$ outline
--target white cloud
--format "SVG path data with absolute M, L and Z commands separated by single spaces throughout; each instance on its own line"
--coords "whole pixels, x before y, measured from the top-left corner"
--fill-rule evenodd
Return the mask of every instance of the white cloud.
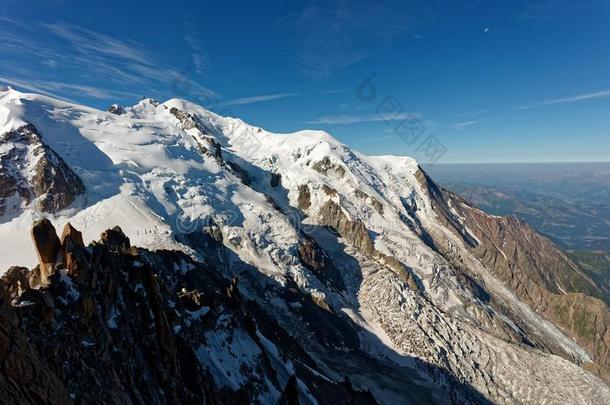
M 461 122 L 451 125 L 451 127 L 452 129 L 461 130 L 469 126 L 475 125 L 481 122 L 481 120 L 473 120 L 469 121 Z
M 41 70 L 35 73 L 25 72 L 17 65 L 7 63 L 8 58 L 0 59 L 0 67 L 5 75 L 19 80 L 23 83 L 31 83 L 29 90 L 35 91 L 32 87 L 61 94 L 74 97 L 83 94 L 92 97 L 114 101 L 114 96 L 133 94 L 129 97 L 151 96 L 167 94 L 190 99 L 215 97 L 214 93 L 190 78 L 188 74 L 158 62 L 145 45 L 135 41 L 119 39 L 71 24 L 47 23 L 32 24 L 26 29 L 22 29 L 16 25 L 10 26 L 6 24 L 0 32 L 0 53 L 8 57 L 18 55 L 30 58 L 33 63 L 39 63 Z M 66 83 L 54 68 L 61 65 L 61 72 L 67 76 L 83 78 L 86 83 Z M 203 52 L 196 57 L 199 64 L 196 69 L 204 68 Z M 96 87 L 97 83 L 104 83 L 105 90 Z M 176 89 L 176 81 L 181 83 L 180 91 Z M 49 80 L 39 81 L 44 76 Z
M 280 93 L 276 94 L 273 94 L 244 97 L 219 102 L 219 107 L 233 106 L 238 105 L 244 105 L 262 102 L 280 99 L 290 97 L 298 96 L 300 93 Z
M 187 20 L 183 22 L 186 29 L 186 35 L 183 37 L 190 49 L 191 53 L 191 57 L 195 70 L 198 74 L 203 75 L 205 71 L 209 66 L 209 61 L 205 50 L 202 44 L 196 36 L 196 25 L 192 22 Z
M 150 62 L 148 54 L 143 45 L 133 41 L 118 40 L 107 35 L 98 33 L 81 27 L 69 24 L 47 23 L 40 24 L 50 32 L 62 38 L 70 43 L 83 54 L 102 54 L 111 57 L 116 57 L 122 59 L 146 64 Z
M 567 97 L 554 99 L 552 100 L 548 100 L 542 103 L 545 105 L 556 104 L 581 101 L 598 98 L 605 98 L 610 97 L 610 89 L 595 92 L 587 93 L 580 94 Z
M 29 81 L 25 81 L 14 78 L 0 76 L 0 83 L 12 86 L 21 89 L 31 91 L 45 95 L 62 100 L 69 102 L 75 102 L 69 99 L 53 93 L 43 88 L 36 85 Z
M 382 122 L 390 122 L 408 119 L 414 117 L 418 118 L 421 117 L 421 113 L 417 113 L 403 112 L 389 117 L 379 114 L 349 115 L 328 116 L 324 116 L 311 121 L 308 121 L 307 124 L 322 124 L 345 125 L 359 123 Z
M 530 109 L 538 106 L 551 105 L 576 102 L 602 98 L 606 98 L 610 97 L 610 89 L 606 89 L 593 92 L 585 93 L 564 97 L 554 99 L 550 99 L 542 102 L 525 104 L 518 106 L 513 107 L 509 110 L 514 111 L 520 111 Z
M 58 98 L 62 98 L 55 93 L 58 92 L 67 91 L 86 95 L 98 99 L 107 99 L 112 98 L 118 95 L 129 96 L 134 96 L 130 93 L 120 92 L 109 92 L 108 90 L 97 87 L 79 84 L 69 83 L 55 81 L 33 80 L 34 79 L 22 80 L 11 77 L 0 77 L 0 81 L 8 84 L 28 90 L 44 94 Z

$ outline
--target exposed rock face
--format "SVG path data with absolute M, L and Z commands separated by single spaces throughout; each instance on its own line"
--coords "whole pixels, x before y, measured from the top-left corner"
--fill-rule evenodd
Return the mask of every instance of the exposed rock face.
M 311 197 L 308 185 L 300 185 L 298 188 L 298 208 L 302 210 L 307 210 L 311 205 Z
M 345 170 L 343 166 L 337 164 L 332 162 L 326 155 L 323 159 L 313 164 L 312 168 L 318 172 L 322 174 L 327 175 L 333 174 L 340 178 L 344 176 Z
M 68 224 L 64 229 L 61 249 L 71 253 L 77 269 L 91 264 L 89 273 L 76 277 L 61 269 L 49 276 L 49 284 L 33 291 L 27 287 L 28 269 L 13 268 L 0 279 L 0 392 L 4 401 L 27 404 L 52 403 L 207 403 L 274 403 L 278 400 L 305 404 L 313 391 L 318 404 L 333 403 L 338 398 L 351 402 L 375 403 L 369 392 L 354 389 L 349 383 L 328 379 L 299 345 L 255 304 L 239 292 L 239 279 L 225 280 L 216 269 L 207 267 L 178 252 L 150 252 L 129 246 L 129 240 L 118 227 L 104 232 L 100 241 L 87 248 L 82 246 L 80 233 Z M 59 239 L 48 234 L 53 229 L 46 220 L 36 225 L 38 249 L 46 256 L 56 249 Z M 42 246 L 43 240 L 53 245 L 53 250 Z M 311 311 L 326 311 L 312 303 Z
M 122 115 L 126 113 L 126 112 L 125 108 L 117 104 L 113 104 L 109 107 L 108 107 L 107 111 L 113 114 L 120 115 Z
M 330 227 L 334 230 L 351 244 L 360 249 L 361 252 L 387 266 L 398 275 L 411 288 L 417 290 L 418 286 L 414 275 L 399 261 L 395 258 L 387 255 L 375 249 L 374 244 L 364 223 L 358 219 L 353 220 L 347 217 L 339 205 L 332 200 L 328 200 L 322 207 L 318 214 L 320 223 Z
M 251 184 L 251 180 L 247 172 L 240 166 L 237 163 L 229 161 L 226 161 L 226 162 L 228 166 L 237 177 L 241 179 L 242 183 L 246 185 L 250 185 Z M 215 144 L 218 145 L 218 156 L 220 156 L 220 148 L 219 144 Z
M 67 165 L 62 158 L 43 142 L 41 136 L 32 124 L 27 124 L 13 131 L 0 135 L 0 144 L 7 146 L 0 151 L 0 216 L 19 214 L 23 204 L 27 205 L 36 199 L 36 206 L 40 211 L 52 213 L 57 212 L 70 205 L 76 197 L 84 192 L 84 186 L 80 179 Z
M 595 365 L 587 366 L 606 379 L 610 381 L 610 311 L 606 304 L 595 297 L 602 297 L 602 293 L 554 243 L 539 234 L 523 221 L 515 217 L 499 217 L 488 215 L 474 207 L 458 196 L 437 186 L 421 169 L 419 179 L 421 186 L 428 190 L 436 213 L 446 226 L 461 238 L 475 256 L 526 303 L 543 316 L 559 326 L 579 343 L 601 367 Z M 440 251 L 446 244 L 437 240 L 436 245 Z
M 45 361 L 41 357 L 36 348 L 28 341 L 28 337 L 19 326 L 19 318 L 10 304 L 11 299 L 5 286 L 0 286 L 2 294 L 0 308 L 0 397 L 3 403 L 10 404 L 67 404 L 72 403 L 70 396 L 63 383 Z M 6 275 L 3 281 L 7 282 Z
M 210 131 L 200 122 L 194 114 L 182 111 L 174 107 L 172 107 L 169 112 L 178 119 L 183 129 L 188 131 L 192 130 L 194 138 L 198 146 L 199 152 L 216 160 L 220 163 L 222 163 L 221 145 L 210 135 Z
M 319 213 L 319 219 L 321 223 L 334 229 L 352 244 L 362 250 L 365 254 L 372 255 L 375 251 L 372 241 L 364 224 L 359 220 L 350 220 L 335 201 L 329 200 L 322 207 Z
M 69 223 L 67 223 L 64 228 L 60 239 L 61 247 L 60 253 L 61 257 L 60 261 L 67 270 L 68 274 L 81 282 L 88 277 L 86 273 L 88 266 L 83 253 L 84 244 L 81 232 L 77 230 Z
M 319 279 L 326 281 L 330 286 L 340 291 L 345 288 L 341 275 L 334 265 L 332 261 L 327 255 L 325 251 L 320 247 L 314 239 L 304 235 L 303 240 L 299 248 L 299 257 L 303 264 L 317 275 Z
M 27 268 L 14 266 L 14 267 L 9 268 L 0 280 L 0 283 L 4 284 L 8 296 L 11 300 L 17 297 L 22 294 L 22 292 L 30 288 L 29 280 L 28 275 L 29 271 Z
M 365 193 L 358 189 L 355 190 L 355 195 L 359 198 L 365 200 L 370 203 L 373 208 L 381 215 L 383 215 L 384 210 L 383 209 L 383 204 L 379 201 L 373 197 Z
M 49 275 L 54 271 L 54 269 L 61 246 L 59 238 L 57 236 L 55 228 L 49 220 L 45 218 L 34 223 L 32 230 L 32 236 L 34 244 L 39 260 L 40 280 L 42 284 L 47 284 Z

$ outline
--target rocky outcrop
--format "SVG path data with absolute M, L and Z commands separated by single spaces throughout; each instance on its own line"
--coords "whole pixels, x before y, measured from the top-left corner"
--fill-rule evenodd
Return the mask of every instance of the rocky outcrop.
M 299 258 L 304 266 L 311 270 L 320 279 L 336 290 L 341 291 L 345 289 L 345 287 L 341 275 L 331 260 L 323 249 L 318 244 L 314 239 L 304 234 L 298 250 Z
M 500 217 L 489 215 L 470 205 L 462 198 L 439 187 L 420 169 L 418 173 L 418 179 L 423 189 L 427 190 L 437 216 L 444 225 L 462 239 L 471 252 L 526 304 L 559 327 L 587 351 L 596 364 L 586 366 L 610 382 L 610 308 L 600 300 L 602 293 L 571 259 L 552 242 L 538 233 L 523 221 L 515 217 Z M 446 254 L 442 247 L 447 245 L 442 241 L 437 241 L 436 246 L 441 253 Z
M 382 216 L 384 212 L 383 205 L 380 201 L 358 189 L 356 189 L 355 192 L 356 197 L 357 197 L 366 201 Z
M 197 116 L 173 107 L 168 111 L 179 120 L 182 129 L 189 131 L 194 130 L 193 138 L 197 144 L 198 151 L 206 156 L 210 157 L 216 160 L 218 163 L 223 164 L 221 148 L 220 144 L 210 135 L 210 131 L 198 120 Z
M 73 402 L 65 386 L 48 363 L 44 361 L 36 348 L 29 342 L 27 334 L 23 332 L 19 326 L 20 319 L 10 304 L 12 299 L 8 294 L 8 288 L 15 285 L 5 275 L 0 286 L 0 333 L 0 394 L 1 402 L 8 404 L 68 404 Z
M 318 172 L 327 176 L 332 174 L 339 178 L 343 177 L 345 174 L 345 169 L 343 166 L 333 162 L 331 160 L 327 155 L 322 160 L 315 162 L 312 166 L 313 169 Z
M 366 227 L 362 221 L 358 219 L 351 219 L 344 213 L 339 204 L 332 200 L 328 200 L 321 208 L 318 213 L 318 221 L 323 225 L 330 227 L 351 244 L 357 248 L 363 253 L 372 258 L 387 266 L 393 271 L 400 276 L 403 281 L 411 288 L 417 290 L 419 288 L 414 274 L 398 260 L 375 249 L 373 241 Z
M 131 246 L 128 239 L 118 226 L 103 233 L 100 240 L 88 247 L 83 246 L 81 233 L 68 224 L 63 230 L 60 244 L 51 224 L 45 219 L 36 225 L 36 247 L 47 263 L 56 251 L 63 255 L 67 269 L 59 262 L 56 271 L 48 275 L 48 283 L 35 290 L 28 286 L 33 271 L 22 268 L 11 268 L 0 280 L 0 396 L 9 403 L 32 404 L 107 403 L 115 404 L 136 403 L 164 404 L 173 403 L 274 403 L 285 400 L 305 404 L 313 397 L 319 404 L 330 404 L 337 400 L 374 402 L 372 395 L 341 380 L 334 381 L 327 377 L 294 339 L 255 303 L 241 294 L 238 279 L 227 280 L 221 276 L 221 271 L 193 261 L 182 253 L 165 251 L 151 252 Z M 292 299 L 301 301 L 300 308 L 308 313 L 309 318 L 325 325 L 318 333 L 330 342 L 343 342 L 331 332 L 344 321 L 331 313 L 327 305 L 289 289 Z M 311 253 L 312 263 L 319 263 L 318 253 Z M 357 340 L 341 346 L 357 348 Z M 87 272 L 73 271 L 87 267 Z
M 274 188 L 280 185 L 281 183 L 281 179 L 282 177 L 280 173 L 271 173 L 270 183 L 271 187 L 275 187 Z
M 0 152 L 0 217 L 8 215 L 17 215 L 23 207 L 35 201 L 37 209 L 44 212 L 54 213 L 68 207 L 85 189 L 81 180 L 69 167 L 58 154 L 43 142 L 40 134 L 32 124 L 27 124 L 17 129 L 0 135 L 0 144 L 5 145 Z
M 308 185 L 304 184 L 305 185 L 299 185 L 298 189 L 297 190 L 298 194 L 297 201 L 297 205 L 299 209 L 304 211 L 308 209 L 311 205 L 311 196 Z
M 107 112 L 117 115 L 122 115 L 126 113 L 126 112 L 125 108 L 117 104 L 112 104 L 112 105 L 108 107 Z
M 40 281 L 43 285 L 48 283 L 48 278 L 54 271 L 61 245 L 55 229 L 51 222 L 45 218 L 34 223 L 32 230 L 32 237 L 39 261 Z

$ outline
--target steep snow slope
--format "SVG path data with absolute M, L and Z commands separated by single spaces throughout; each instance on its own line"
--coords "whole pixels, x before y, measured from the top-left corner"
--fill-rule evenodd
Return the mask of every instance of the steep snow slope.
M 69 221 L 83 232 L 85 243 L 98 238 L 99 232 L 118 224 L 134 243 L 150 249 L 179 249 L 200 260 L 218 263 L 227 273 L 248 280 L 239 287 L 295 335 L 329 375 L 345 374 L 358 385 L 369 387 L 378 400 L 390 403 L 406 395 L 397 384 L 384 384 L 363 372 L 358 355 L 342 362 L 336 352 L 359 350 L 392 367 L 396 382 L 412 373 L 433 386 L 452 387 L 451 375 L 496 402 L 537 401 L 562 402 L 577 397 L 585 403 L 610 402 L 610 390 L 597 378 L 578 367 L 591 361 L 589 355 L 556 327 L 543 319 L 522 302 L 466 249 L 464 238 L 459 238 L 439 220 L 427 191 L 418 178 L 422 174 L 414 159 L 390 156 L 369 157 L 356 153 L 321 131 L 304 131 L 287 135 L 271 133 L 233 118 L 221 117 L 187 101 L 174 99 L 161 104 L 148 98 L 116 115 L 39 96 L 10 90 L 0 93 L 0 134 L 32 123 L 42 135 L 43 140 L 74 170 L 85 186 L 84 198 L 51 218 L 58 227 Z M 0 225 L 0 265 L 35 265 L 28 235 L 32 220 L 43 215 L 31 202 L 18 217 L 3 219 Z M 353 326 L 315 325 L 321 320 L 308 318 L 308 312 L 286 298 L 286 291 L 295 287 L 312 297 L 314 304 Z M 459 254 L 465 270 L 447 261 L 434 244 L 438 239 Z M 200 235 L 208 234 L 227 248 L 228 254 L 211 255 Z M 357 328 L 359 341 L 326 339 L 325 327 L 338 336 L 349 336 L 344 328 Z M 202 352 L 202 362 L 211 367 L 209 354 Z M 240 385 L 237 375 L 229 384 Z

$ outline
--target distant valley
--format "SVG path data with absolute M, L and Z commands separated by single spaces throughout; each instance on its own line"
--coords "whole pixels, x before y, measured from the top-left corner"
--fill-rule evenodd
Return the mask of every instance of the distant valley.
M 524 220 L 568 251 L 570 255 L 604 291 L 607 298 L 610 290 L 610 163 L 552 163 L 546 164 L 442 164 L 426 166 L 427 171 L 446 188 L 459 194 L 470 203 L 487 212 L 497 215 L 514 215 Z

